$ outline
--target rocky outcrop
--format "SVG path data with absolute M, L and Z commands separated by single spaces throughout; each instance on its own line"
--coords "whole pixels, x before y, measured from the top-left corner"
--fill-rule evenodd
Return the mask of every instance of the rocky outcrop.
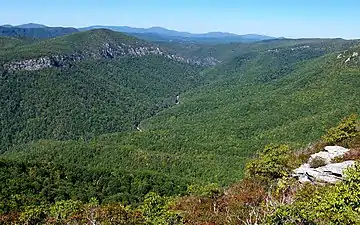
M 325 162 L 327 164 L 331 163 L 331 161 L 337 157 L 341 157 L 342 156 L 347 152 L 350 150 L 340 146 L 326 146 L 323 151 L 313 154 L 310 156 L 309 161 L 310 162 L 316 158 L 318 157 L 322 158 Z
M 340 52 L 338 56 L 337 55 L 337 59 L 343 59 L 343 58 L 346 60 L 342 61 L 346 64 L 358 64 L 358 63 L 360 60 L 359 52 L 355 51 L 353 52 L 349 51 L 345 51 L 341 53 Z
M 197 65 L 208 66 L 216 65 L 219 61 L 212 57 L 210 57 L 203 59 L 196 59 L 186 58 L 181 56 L 168 53 L 164 50 L 156 46 L 149 45 L 147 46 L 133 46 L 125 44 L 116 45 L 108 43 L 104 43 L 102 47 L 98 50 L 88 51 L 84 51 L 70 54 L 58 55 L 47 56 L 23 60 L 10 62 L 6 63 L 2 66 L 6 72 L 22 71 L 32 71 L 41 70 L 46 68 L 59 67 L 64 67 L 69 65 L 75 62 L 80 61 L 86 59 L 99 59 L 103 58 L 108 59 L 118 58 L 127 56 L 134 57 L 140 57 L 148 55 L 158 55 L 179 62 Z
M 314 183 L 315 182 L 336 183 L 334 182 L 341 181 L 343 178 L 344 174 L 344 170 L 353 165 L 354 165 L 355 161 L 344 161 L 346 162 L 338 163 L 331 163 L 327 165 L 321 167 L 315 168 L 311 168 L 309 163 L 306 163 L 302 165 L 298 168 L 294 170 L 294 172 L 293 176 L 297 178 L 301 183 L 310 182 Z
M 293 177 L 297 178 L 301 183 L 309 182 L 313 183 L 317 182 L 334 183 L 343 179 L 344 175 L 344 170 L 351 166 L 356 162 L 352 161 L 347 161 L 339 163 L 331 163 L 334 158 L 343 156 L 343 155 L 350 150 L 339 146 L 326 146 L 323 151 L 316 153 L 311 155 L 307 163 L 303 164 L 298 168 L 293 171 Z M 322 159 L 325 164 L 326 165 L 315 168 L 311 168 L 312 161 L 319 158 Z
M 60 55 L 48 56 L 32 59 L 30 59 L 19 61 L 4 64 L 3 68 L 8 72 L 12 72 L 20 70 L 31 71 L 41 70 L 42 69 L 54 67 L 62 67 L 67 66 L 73 62 L 79 61 L 85 58 L 83 55 L 79 54 L 72 54 L 68 55 Z

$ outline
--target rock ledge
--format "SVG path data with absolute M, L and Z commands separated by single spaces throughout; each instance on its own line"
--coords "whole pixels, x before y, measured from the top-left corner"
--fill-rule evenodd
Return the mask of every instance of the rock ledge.
M 339 163 L 330 163 L 334 158 L 343 156 L 343 155 L 350 150 L 340 146 L 326 146 L 323 151 L 316 153 L 311 155 L 307 163 L 303 164 L 298 168 L 294 170 L 292 176 L 298 179 L 302 183 L 309 182 L 313 183 L 317 182 L 334 183 L 342 180 L 344 176 L 344 170 L 353 165 L 354 165 L 355 161 L 346 161 Z M 312 160 L 319 157 L 322 158 L 327 165 L 316 168 L 311 168 L 310 164 Z

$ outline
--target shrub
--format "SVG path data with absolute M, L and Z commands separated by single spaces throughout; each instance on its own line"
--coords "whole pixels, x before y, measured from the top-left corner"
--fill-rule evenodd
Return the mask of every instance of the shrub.
M 267 224 L 346 224 L 360 224 L 360 164 L 358 161 L 354 166 L 350 168 L 345 172 L 347 176 L 345 177 L 343 182 L 338 183 L 333 186 L 327 186 L 308 188 L 312 186 L 304 186 L 303 189 L 292 204 L 285 204 L 280 206 L 275 209 L 274 213 L 270 214 L 267 219 Z
M 48 214 L 48 206 L 44 205 L 33 205 L 25 207 L 25 209 L 20 215 L 20 221 L 24 224 L 30 224 L 28 225 L 35 224 L 42 224 L 43 222 L 46 218 Z
M 316 157 L 312 159 L 309 163 L 311 168 L 316 168 L 321 167 L 326 165 L 326 163 L 325 159 L 321 158 L 323 157 L 316 156 Z
M 329 129 L 327 133 L 323 138 L 328 144 L 335 144 L 347 139 L 355 136 L 358 134 L 357 127 L 358 126 L 357 115 L 353 114 L 353 115 L 343 119 L 338 126 Z
M 196 185 L 189 185 L 188 188 L 187 192 L 192 195 L 195 195 L 199 197 L 203 197 L 214 198 L 218 197 L 221 193 L 221 191 L 218 184 L 212 183 L 204 186 L 195 184 Z
M 57 201 L 54 205 L 53 204 L 50 208 L 50 216 L 55 219 L 57 220 L 61 220 L 66 218 L 68 217 L 80 209 L 81 205 L 81 202 L 79 201 L 67 200 Z
M 360 160 L 360 148 L 356 148 L 358 149 L 350 149 L 350 151 L 346 152 L 343 156 L 335 157 L 337 158 L 333 159 L 334 160 L 332 161 L 337 163 L 346 161 L 351 160 Z
M 99 206 L 88 204 L 84 206 L 79 214 L 69 218 L 64 224 L 91 224 L 126 225 L 134 225 L 147 224 L 144 217 L 140 212 L 136 210 L 132 210 L 119 204 L 110 204 Z
M 150 224 L 156 224 L 160 225 L 171 224 L 180 224 L 182 223 L 182 219 L 180 215 L 179 215 L 175 212 L 170 210 L 170 206 L 172 205 L 172 199 L 168 197 L 164 197 L 157 194 L 153 192 L 151 192 L 146 195 L 143 203 L 140 207 L 140 210 L 143 214 L 146 221 Z
M 290 153 L 289 146 L 285 145 L 267 145 L 263 151 L 264 152 L 258 153 L 258 157 L 248 162 L 245 169 L 245 175 L 250 178 L 253 177 L 258 177 L 268 179 L 275 179 L 283 177 L 288 175 L 290 168 L 289 169 L 290 157 Z
M 348 160 L 360 160 L 360 149 L 350 149 L 350 151 L 345 153 L 345 156 L 344 154 L 343 158 L 345 161 Z
M 205 194 L 210 192 L 197 191 L 193 192 L 189 195 L 179 198 L 176 202 L 174 209 L 181 211 L 184 218 L 184 223 L 189 225 L 198 224 L 245 224 L 256 224 L 264 215 L 261 211 L 261 205 L 266 197 L 266 192 L 267 186 L 258 179 L 244 179 L 228 188 L 226 192 L 221 192 L 217 195 Z M 209 189 L 209 187 L 200 187 L 192 186 L 193 190 Z
M 311 155 L 318 152 L 323 150 L 326 145 L 327 147 L 327 143 L 326 143 L 322 140 L 321 140 L 314 143 L 309 143 L 307 147 L 299 150 L 294 153 L 295 156 L 300 163 L 297 167 L 304 163 L 306 163 Z

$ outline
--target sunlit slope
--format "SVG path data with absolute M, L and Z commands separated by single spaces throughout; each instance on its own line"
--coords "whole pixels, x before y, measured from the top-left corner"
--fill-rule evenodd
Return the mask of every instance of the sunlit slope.
M 169 59 L 161 55 L 141 55 L 136 57 L 131 55 L 125 55 L 117 57 L 107 57 L 103 56 L 104 47 L 114 45 L 138 46 L 138 48 L 146 48 L 152 44 L 115 32 L 103 30 L 78 33 L 34 43 L 26 44 L 17 39 L 9 38 L 0 39 L 6 44 L 2 53 L 10 57 L 6 59 L 0 57 L 0 62 L 12 58 L 16 61 L 26 58 L 64 54 L 65 56 L 71 52 L 85 55 L 83 59 L 74 61 L 64 59 L 63 66 L 55 64 L 49 68 L 8 71 L 0 76 L 0 123 L 2 128 L 0 132 L 0 152 L 6 151 L 9 146 L 25 143 L 41 139 L 65 140 L 82 138 L 87 139 L 96 135 L 115 132 L 134 130 L 140 121 L 153 115 L 160 110 L 174 104 L 176 95 L 200 84 L 199 72 L 200 68 L 191 64 Z M 23 64 L 29 63 L 25 60 Z M 7 55 L 7 51 L 12 53 Z M 39 60 L 39 64 L 43 61 Z

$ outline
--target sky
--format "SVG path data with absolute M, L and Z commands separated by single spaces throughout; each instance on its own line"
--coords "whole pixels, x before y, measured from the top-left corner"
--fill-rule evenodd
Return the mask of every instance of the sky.
M 360 30 L 358 26 L 360 19 L 360 0 L 0 0 L 0 24 L 9 24 L 16 25 L 33 22 L 52 26 L 83 27 L 93 25 L 104 25 L 127 26 L 147 28 L 154 26 L 159 26 L 174 30 L 198 33 L 217 31 L 245 34 L 253 33 L 279 37 L 297 38 L 312 37 L 339 37 L 349 39 L 360 38 Z

